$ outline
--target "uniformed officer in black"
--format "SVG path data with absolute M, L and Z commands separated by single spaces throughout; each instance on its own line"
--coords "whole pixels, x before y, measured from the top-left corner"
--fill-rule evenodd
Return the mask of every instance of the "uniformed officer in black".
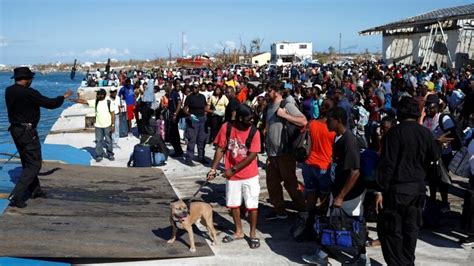
M 5 97 L 10 125 L 9 130 L 13 139 L 21 159 L 23 171 L 14 189 L 9 197 L 10 202 L 10 206 L 21 208 L 27 207 L 25 202 L 29 192 L 31 194 L 31 198 L 46 197 L 46 195 L 41 189 L 38 174 L 41 168 L 42 160 L 40 142 L 36 128 L 40 119 L 40 106 L 49 109 L 54 109 L 59 107 L 63 104 L 64 100 L 72 95 L 72 90 L 68 90 L 64 95 L 53 98 L 46 97 L 36 90 L 30 87 L 35 74 L 27 67 L 19 67 L 14 69 L 14 74 L 15 84 L 6 88 Z

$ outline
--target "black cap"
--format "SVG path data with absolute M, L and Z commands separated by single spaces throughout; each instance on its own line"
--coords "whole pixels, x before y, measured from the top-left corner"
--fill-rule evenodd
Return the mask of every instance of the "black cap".
M 434 104 L 439 105 L 440 100 L 438 96 L 435 94 L 429 94 L 426 98 L 425 105 L 427 105 Z
M 18 67 L 14 69 L 14 75 L 10 78 L 15 79 L 19 79 L 23 78 L 24 79 L 30 79 L 34 78 L 35 73 L 30 70 L 29 67 Z
M 239 117 L 247 117 L 252 115 L 253 113 L 252 109 L 247 105 L 245 104 L 240 104 L 236 109 L 236 116 Z
M 411 97 L 405 96 L 403 97 L 402 97 L 398 104 L 398 116 L 403 119 L 406 118 L 418 118 L 420 115 L 420 111 L 418 101 Z
M 107 93 L 105 89 L 101 88 L 102 89 L 97 90 L 97 95 L 106 95 Z

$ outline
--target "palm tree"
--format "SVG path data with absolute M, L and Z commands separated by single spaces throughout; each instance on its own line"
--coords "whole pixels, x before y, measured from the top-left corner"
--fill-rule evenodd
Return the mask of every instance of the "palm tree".
M 259 53 L 263 42 L 263 39 L 258 38 L 254 38 L 256 39 L 251 40 L 251 46 L 250 44 L 251 49 L 251 53 L 255 51 L 257 53 Z

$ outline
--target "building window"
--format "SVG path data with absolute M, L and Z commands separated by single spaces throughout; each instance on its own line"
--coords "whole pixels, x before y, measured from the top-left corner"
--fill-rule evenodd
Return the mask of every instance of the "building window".
M 284 49 L 284 45 L 280 45 L 280 49 Z
M 299 49 L 306 49 L 307 47 L 307 45 L 305 44 L 300 44 L 299 47 Z

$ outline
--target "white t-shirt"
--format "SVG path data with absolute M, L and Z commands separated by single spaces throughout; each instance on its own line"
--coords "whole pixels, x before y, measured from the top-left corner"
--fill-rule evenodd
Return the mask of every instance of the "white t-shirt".
M 114 112 L 114 114 L 119 114 L 120 110 L 119 109 L 120 103 L 120 99 L 117 95 L 115 99 L 109 98 L 111 97 L 107 98 L 111 101 L 111 105 L 110 107 L 112 112 Z

